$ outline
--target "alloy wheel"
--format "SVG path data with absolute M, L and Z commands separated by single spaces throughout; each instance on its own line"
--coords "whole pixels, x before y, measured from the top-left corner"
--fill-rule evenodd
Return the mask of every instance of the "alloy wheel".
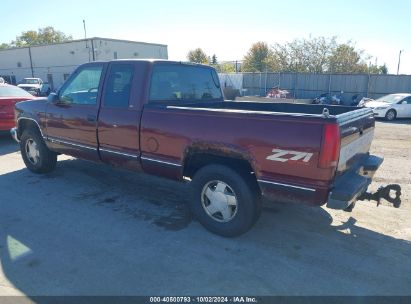
M 214 180 L 207 183 L 203 188 L 201 194 L 201 200 L 202 206 L 206 213 L 214 220 L 220 222 L 229 222 L 236 216 L 238 208 L 237 199 L 236 194 L 230 186 L 224 182 L 218 180 Z

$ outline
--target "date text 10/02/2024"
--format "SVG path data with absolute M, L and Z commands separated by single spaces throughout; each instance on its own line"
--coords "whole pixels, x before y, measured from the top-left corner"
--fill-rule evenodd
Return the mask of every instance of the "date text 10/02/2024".
M 201 296 L 197 297 L 150 297 L 150 303 L 259 303 L 255 297 L 246 297 L 242 296 L 236 297 L 237 296 L 231 297 L 210 297 L 206 296 L 202 297 Z

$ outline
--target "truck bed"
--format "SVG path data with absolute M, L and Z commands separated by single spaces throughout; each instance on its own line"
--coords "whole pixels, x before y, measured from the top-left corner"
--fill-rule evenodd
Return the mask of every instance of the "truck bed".
M 168 105 L 167 108 L 174 108 L 198 110 L 220 111 L 223 112 L 264 114 L 284 116 L 302 116 L 315 118 L 328 119 L 332 121 L 338 120 L 339 123 L 343 122 L 344 120 L 365 115 L 369 115 L 372 111 L 366 108 L 362 108 L 347 106 L 320 105 L 314 104 L 303 104 L 281 103 L 270 103 L 248 102 L 207 102 L 205 103 L 189 103 L 182 105 Z M 324 117 L 323 112 L 325 108 L 328 109 L 329 117 Z
M 190 110 L 201 110 L 228 113 L 237 113 L 252 114 L 271 115 L 278 118 L 293 117 L 298 120 L 309 121 L 318 121 L 338 124 L 340 128 L 341 138 L 341 148 L 339 165 L 336 172 L 340 174 L 348 169 L 357 161 L 360 156 L 369 151 L 369 146 L 373 137 L 374 121 L 372 111 L 368 108 L 363 108 L 347 106 L 303 104 L 279 103 L 241 102 L 211 102 L 205 103 L 189 104 L 177 107 L 171 106 L 169 108 L 177 108 Z M 324 115 L 324 109 L 328 109 L 328 115 Z M 367 135 L 359 139 L 363 134 Z
M 374 121 L 371 109 L 326 105 L 315 105 L 280 103 L 236 102 L 220 102 L 176 104 L 145 104 L 142 122 L 142 156 L 167 162 L 181 164 L 185 158 L 193 149 L 215 154 L 226 153 L 243 158 L 250 162 L 258 180 L 283 184 L 291 184 L 296 187 L 317 189 L 316 197 L 312 197 L 311 201 L 324 203 L 326 195 L 335 174 L 341 175 L 355 165 L 369 151 L 374 129 Z M 324 130 L 326 124 L 337 125 L 340 133 L 338 137 L 340 157 L 337 169 L 321 169 L 318 165 Z M 275 151 L 297 151 L 313 155 L 309 162 L 287 160 L 271 161 L 269 155 L 274 155 Z M 146 144 L 151 138 L 156 138 L 160 144 L 154 154 Z M 328 109 L 329 115 L 323 115 L 324 108 Z M 305 194 L 305 199 L 311 199 Z

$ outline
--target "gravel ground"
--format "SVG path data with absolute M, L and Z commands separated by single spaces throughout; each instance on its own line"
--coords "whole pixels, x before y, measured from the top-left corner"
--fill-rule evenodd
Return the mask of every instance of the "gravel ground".
M 238 238 L 226 239 L 209 233 L 191 219 L 186 207 L 188 186 L 154 177 L 127 172 L 67 157 L 60 157 L 57 169 L 51 174 L 40 176 L 26 170 L 16 146 L 7 136 L 0 137 L 0 295 L 273 295 L 411 295 L 411 163 L 409 159 L 411 147 L 411 120 L 395 123 L 378 122 L 371 152 L 386 157 L 371 187 L 375 191 L 380 184 L 399 183 L 403 189 L 401 209 L 394 209 L 386 202 L 377 208 L 375 202 L 359 202 L 352 213 L 338 212 L 326 209 L 266 202 L 262 217 L 250 232 Z

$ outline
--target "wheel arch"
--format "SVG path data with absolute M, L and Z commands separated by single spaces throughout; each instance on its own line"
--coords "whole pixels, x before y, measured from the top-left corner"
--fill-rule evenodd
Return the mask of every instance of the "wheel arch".
M 247 180 L 258 193 L 262 193 L 256 178 L 255 163 L 249 154 L 239 149 L 224 147 L 220 145 L 207 145 L 207 147 L 195 145 L 190 147 L 185 150 L 183 165 L 183 176 L 192 179 L 198 170 L 208 165 L 217 164 L 229 167 L 247 179 Z
M 17 133 L 18 139 L 20 139 L 22 134 L 23 134 L 23 131 L 28 128 L 33 128 L 38 130 L 43 138 L 44 138 L 44 136 L 41 128 L 39 124 L 35 119 L 27 117 L 19 117 L 17 121 Z

